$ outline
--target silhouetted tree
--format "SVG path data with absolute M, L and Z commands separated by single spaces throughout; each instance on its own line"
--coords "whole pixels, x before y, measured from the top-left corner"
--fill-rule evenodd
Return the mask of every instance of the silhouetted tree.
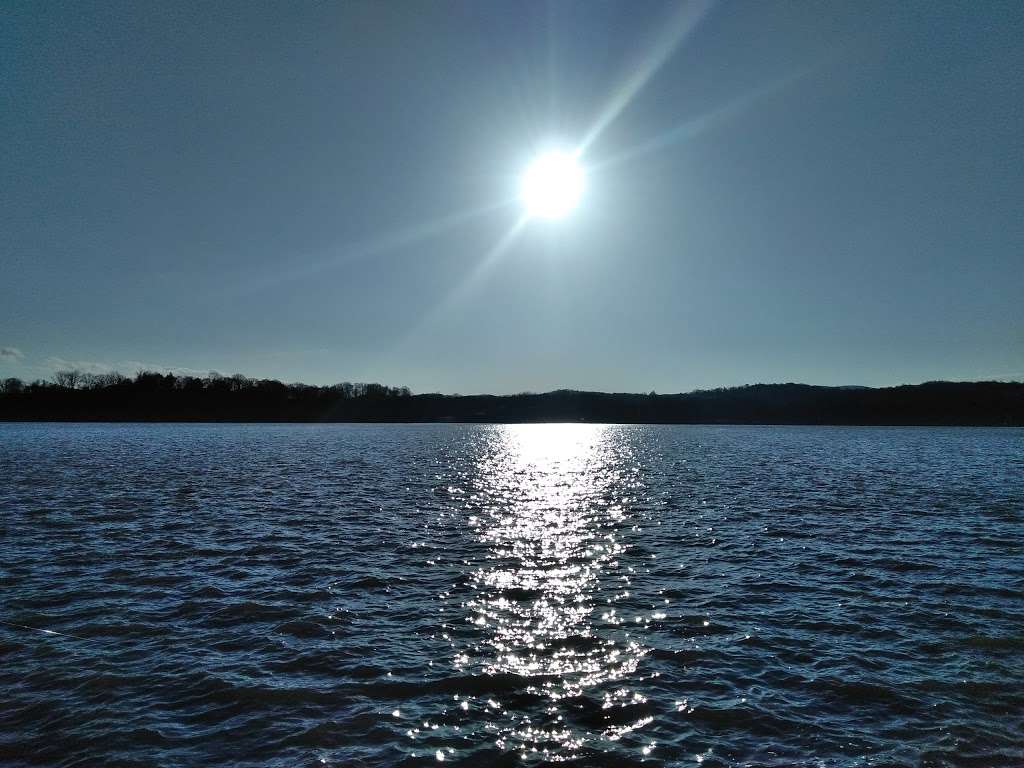
M 54 383 L 59 387 L 66 389 L 75 389 L 83 381 L 84 375 L 81 371 L 75 370 L 64 370 L 55 372 L 54 377 Z
M 197 377 L 141 371 L 132 379 L 116 374 L 84 374 L 79 371 L 59 371 L 52 382 L 37 380 L 27 385 L 14 377 L 0 381 L 0 420 L 331 421 L 461 421 L 494 422 L 575 421 L 639 423 L 882 424 L 945 424 L 1024 425 L 1024 384 L 999 382 L 954 383 L 932 382 L 923 385 L 883 388 L 818 387 L 798 384 L 752 385 L 672 395 L 582 392 L 570 390 L 508 396 L 415 395 L 406 387 L 391 387 L 376 383 L 343 383 L 322 387 L 265 379 L 255 380 L 241 375 Z

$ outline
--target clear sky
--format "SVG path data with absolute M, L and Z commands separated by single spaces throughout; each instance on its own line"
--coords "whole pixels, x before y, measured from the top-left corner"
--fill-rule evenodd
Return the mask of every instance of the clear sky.
M 66 365 L 131 373 L 140 367 L 209 370 L 314 383 L 373 380 L 423 391 L 500 393 L 561 388 L 668 392 L 756 382 L 883 385 L 937 379 L 1024 378 L 1024 4 L 1017 2 L 725 2 L 686 6 L 655 2 L 391 2 L 263 3 L 4 3 L 0 22 L 0 375 L 34 379 Z M 533 155 L 546 146 L 578 147 L 584 141 L 585 188 L 577 208 L 565 218 L 522 223 L 517 180 Z

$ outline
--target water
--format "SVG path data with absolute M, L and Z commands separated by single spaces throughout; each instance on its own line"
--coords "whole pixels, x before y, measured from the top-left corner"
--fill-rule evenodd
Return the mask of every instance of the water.
M 586 766 L 1024 766 L 1024 430 L 550 425 L 499 426 L 199 425 L 0 425 L 0 763 L 5 765 L 244 766 L 538 765 L 568 760 Z

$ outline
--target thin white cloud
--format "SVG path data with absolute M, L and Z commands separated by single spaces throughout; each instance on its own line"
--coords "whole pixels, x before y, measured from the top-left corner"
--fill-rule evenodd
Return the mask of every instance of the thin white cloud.
M 113 362 L 78 360 L 69 360 L 61 357 L 51 356 L 44 361 L 43 366 L 50 371 L 77 370 L 85 373 L 100 374 L 118 372 L 127 375 L 133 375 L 140 371 L 151 371 L 165 374 L 169 373 L 179 376 L 205 377 L 218 372 L 179 366 L 171 366 L 161 365 L 135 360 L 128 360 Z
M 0 360 L 7 362 L 19 361 L 23 359 L 24 355 L 21 350 L 15 347 L 0 347 Z
M 52 356 L 47 358 L 43 361 L 43 367 L 53 371 L 76 370 L 86 373 L 100 374 L 111 372 L 116 369 L 109 365 L 98 362 L 78 360 L 69 360 L 59 357 Z

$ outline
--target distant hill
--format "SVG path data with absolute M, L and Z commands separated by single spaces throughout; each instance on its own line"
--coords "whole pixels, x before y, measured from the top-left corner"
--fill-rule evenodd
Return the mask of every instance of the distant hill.
M 97 376 L 70 371 L 58 373 L 53 382 L 23 383 L 15 378 L 0 382 L 0 420 L 15 421 L 432 422 L 557 422 L 874 425 L 969 425 L 1024 426 L 1024 382 L 939 382 L 883 388 L 814 386 L 801 384 L 761 384 L 677 394 L 604 393 L 568 390 L 511 396 L 412 394 L 407 388 L 345 383 L 323 387 L 250 379 L 243 376 L 196 378 L 144 372 L 131 379 L 114 374 Z

